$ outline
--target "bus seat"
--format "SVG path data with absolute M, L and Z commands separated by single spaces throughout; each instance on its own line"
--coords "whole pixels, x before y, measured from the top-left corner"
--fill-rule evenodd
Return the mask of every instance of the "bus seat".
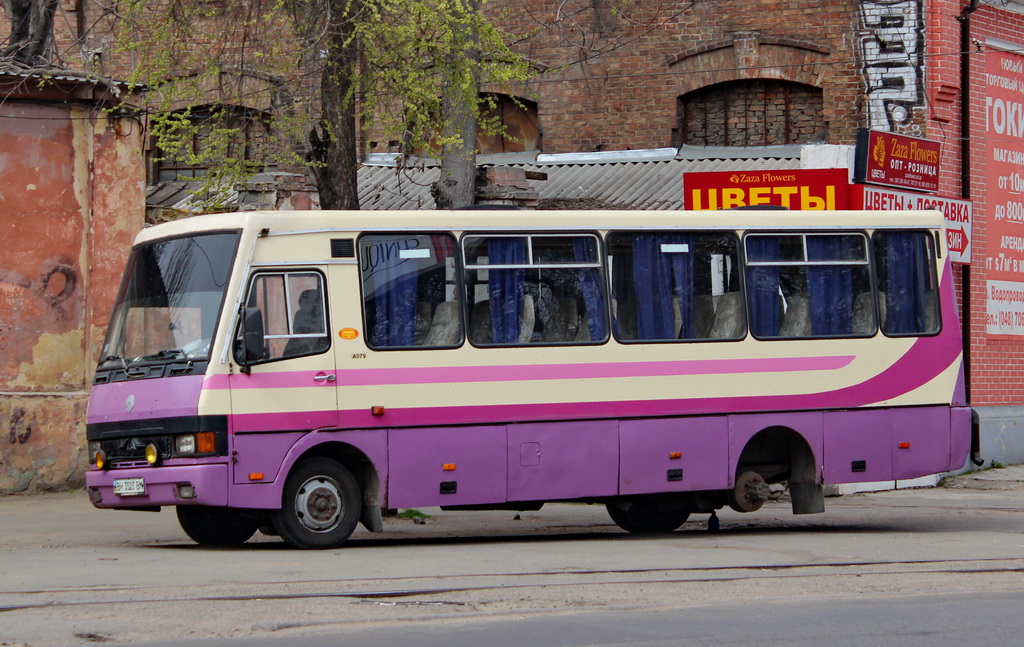
M 445 301 L 436 307 L 430 328 L 425 337 L 423 345 L 428 346 L 450 346 L 458 344 L 460 335 L 459 306 L 458 301 Z
M 785 337 L 810 337 L 812 333 L 811 326 L 809 303 L 809 297 L 805 294 L 796 294 L 790 297 L 787 310 L 783 317 L 778 336 Z
M 618 299 L 611 299 L 612 315 L 616 325 L 616 334 L 618 338 L 629 340 L 636 339 L 637 335 L 636 314 L 636 302 L 633 300 L 624 300 L 621 304 Z
M 416 302 L 414 342 L 417 345 L 423 345 L 428 332 L 431 326 L 431 304 L 427 302 Z
M 576 300 L 567 298 L 548 301 L 548 306 L 539 312 L 543 326 L 542 335 L 542 341 L 549 342 L 571 341 L 575 339 L 579 326 Z
M 720 339 L 737 338 L 743 336 L 744 328 L 743 303 L 740 292 L 729 292 L 718 297 L 718 302 L 714 317 L 714 321 L 710 333 L 710 338 Z
M 679 332 L 681 331 L 683 323 L 679 297 L 674 294 L 671 298 L 671 303 L 673 319 L 673 329 L 675 337 L 679 337 Z
M 937 301 L 933 291 L 928 291 L 926 296 L 925 311 L 925 332 L 933 332 L 938 330 L 939 326 L 939 315 L 937 309 Z
M 863 292 L 855 297 L 853 312 L 853 334 L 858 335 L 872 335 L 876 332 L 877 328 L 875 324 L 874 304 L 871 292 Z
M 713 295 L 699 295 L 694 298 L 692 313 L 694 321 L 694 338 L 701 339 L 710 337 L 715 318 L 714 299 Z
M 527 293 L 524 297 L 523 308 L 521 317 L 521 321 L 519 341 L 520 344 L 526 344 L 531 343 L 535 326 L 535 312 L 533 296 Z
M 492 335 L 492 324 L 489 300 L 484 300 L 474 304 L 471 309 L 470 322 L 470 338 L 474 343 L 483 344 L 489 344 L 493 342 Z
M 587 342 L 591 341 L 589 322 L 587 315 L 584 315 L 581 320 L 576 334 L 573 341 L 578 342 Z

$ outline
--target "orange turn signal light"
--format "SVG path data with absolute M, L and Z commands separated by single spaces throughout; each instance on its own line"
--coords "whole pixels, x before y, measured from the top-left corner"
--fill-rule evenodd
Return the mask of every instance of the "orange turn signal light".
M 899 442 L 897 446 L 901 449 L 906 449 L 910 448 L 910 443 L 908 442 Z
M 676 460 L 681 459 L 683 453 L 679 452 L 670 452 L 669 457 L 672 460 Z
M 216 450 L 215 432 L 200 432 L 196 434 L 196 452 L 202 454 L 213 454 Z
M 385 407 L 377 405 L 371 407 L 371 414 L 377 416 L 383 415 L 385 412 Z
M 456 468 L 456 464 L 452 463 L 444 463 L 443 466 L 443 471 L 454 471 Z
M 264 476 L 264 473 L 249 473 L 248 477 L 250 481 L 258 481 L 263 480 Z

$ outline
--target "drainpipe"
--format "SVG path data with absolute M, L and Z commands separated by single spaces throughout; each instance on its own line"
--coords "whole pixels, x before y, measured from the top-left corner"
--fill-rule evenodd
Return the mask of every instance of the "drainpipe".
M 980 0 L 971 0 L 956 18 L 960 23 L 960 155 L 961 177 L 961 197 L 965 200 L 971 200 L 970 153 L 971 144 L 970 135 L 970 63 L 969 58 L 972 45 L 970 35 L 970 15 L 979 8 Z M 967 264 L 962 266 L 962 283 L 961 304 L 962 338 L 966 399 L 971 403 L 971 373 L 970 369 L 971 347 L 971 265 Z
M 971 0 L 957 17 L 960 24 L 960 131 L 961 197 L 966 200 L 971 200 L 970 153 L 970 53 L 972 46 L 970 35 L 970 15 L 979 8 L 980 0 Z M 970 286 L 971 265 L 962 265 L 962 282 L 961 309 L 965 389 L 967 403 L 971 402 L 970 358 L 971 354 L 971 309 Z M 980 419 L 977 410 L 972 410 L 971 459 L 975 466 L 980 467 L 984 462 L 980 453 Z

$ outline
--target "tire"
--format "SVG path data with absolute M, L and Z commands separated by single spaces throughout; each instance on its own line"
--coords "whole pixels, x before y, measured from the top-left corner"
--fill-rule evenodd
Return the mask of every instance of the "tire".
M 257 519 L 245 517 L 239 509 L 204 506 L 177 506 L 176 511 L 180 526 L 192 540 L 201 545 L 212 546 L 237 546 L 243 544 L 254 535 L 260 523 Z
M 290 473 L 285 483 L 281 509 L 271 513 L 274 526 L 282 538 L 293 547 L 305 549 L 325 549 L 336 548 L 345 542 L 355 529 L 362 512 L 362 499 L 359 486 L 351 472 L 338 462 L 325 458 L 317 457 L 301 461 Z
M 622 529 L 632 533 L 667 533 L 676 530 L 687 520 L 691 512 L 688 505 L 676 501 L 661 499 L 634 499 L 623 504 L 613 502 L 605 505 L 612 520 Z

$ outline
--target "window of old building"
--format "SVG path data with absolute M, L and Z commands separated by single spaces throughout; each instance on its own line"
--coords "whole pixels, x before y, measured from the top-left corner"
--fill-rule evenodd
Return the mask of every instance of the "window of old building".
M 252 171 L 265 170 L 264 151 L 270 130 L 270 116 L 261 111 L 235 106 L 207 106 L 176 114 L 180 124 L 173 136 L 175 143 L 161 146 L 159 142 L 154 142 L 150 149 L 152 180 L 158 182 L 169 181 L 181 178 L 204 177 L 212 166 L 226 159 L 239 161 L 251 166 Z
M 503 94 L 489 93 L 483 95 L 482 116 L 477 138 L 478 150 L 481 154 L 517 152 L 541 150 L 537 103 L 532 101 Z
M 822 89 L 811 86 L 787 81 L 757 79 L 719 83 L 680 96 L 677 103 L 679 125 L 676 145 L 721 146 L 755 146 L 796 144 L 822 140 L 827 126 L 823 118 Z

